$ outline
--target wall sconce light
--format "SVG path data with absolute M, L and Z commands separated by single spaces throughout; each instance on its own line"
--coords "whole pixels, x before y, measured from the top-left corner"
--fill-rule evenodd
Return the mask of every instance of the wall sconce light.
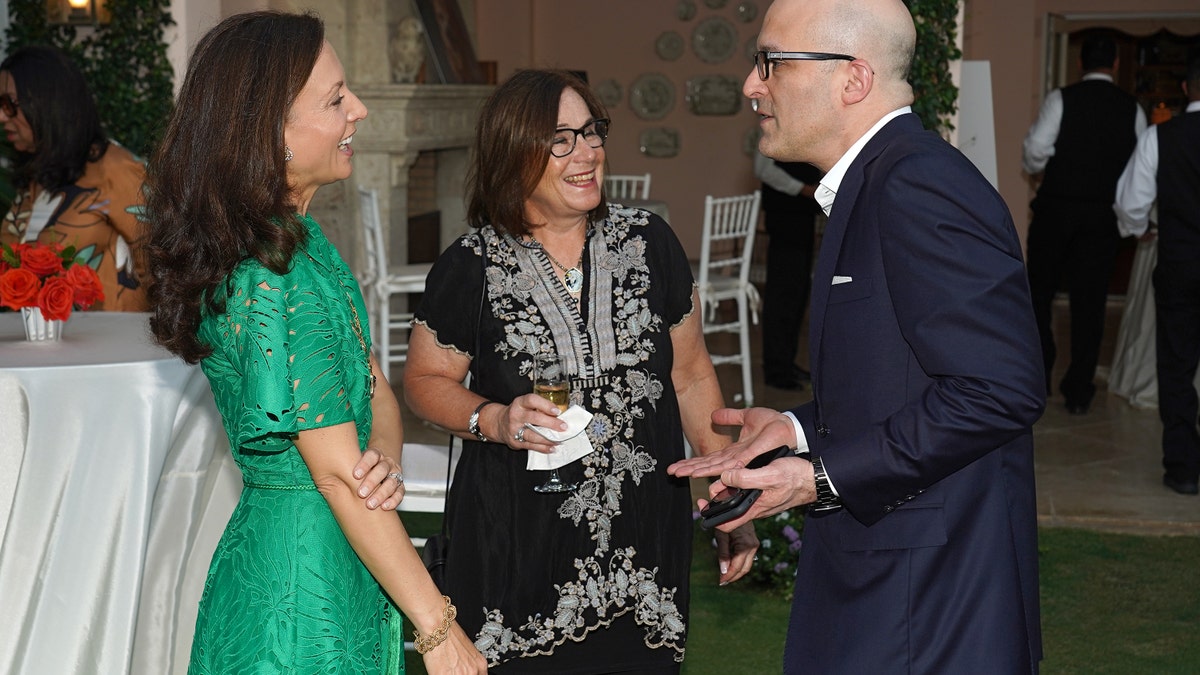
M 105 0 L 47 0 L 47 15 L 49 23 L 54 24 L 85 25 L 107 24 L 111 19 Z

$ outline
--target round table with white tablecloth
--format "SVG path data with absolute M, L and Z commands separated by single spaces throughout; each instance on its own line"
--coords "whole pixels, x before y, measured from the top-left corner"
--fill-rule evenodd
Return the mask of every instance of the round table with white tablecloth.
M 240 492 L 241 482 L 204 373 L 152 343 L 144 313 L 77 312 L 69 319 L 61 342 L 26 343 L 19 313 L 0 313 L 0 377 L 18 393 L 0 402 L 0 435 L 25 438 L 25 453 L 5 456 L 17 478 L 0 499 L 11 506 L 0 544 L 0 604 L 5 628 L 0 631 L 0 673 L 169 673 L 186 671 L 196 610 L 211 555 Z

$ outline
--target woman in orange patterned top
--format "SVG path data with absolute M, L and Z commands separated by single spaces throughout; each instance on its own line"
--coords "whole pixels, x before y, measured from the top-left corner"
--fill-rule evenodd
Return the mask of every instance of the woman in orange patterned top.
M 92 309 L 146 312 L 144 253 L 140 250 L 145 227 L 134 214 L 142 203 L 143 164 L 126 149 L 109 140 L 102 129 L 94 100 L 80 71 L 59 49 L 32 45 L 15 51 L 0 64 L 0 118 L 7 142 L 17 151 L 13 181 L 16 193 L 13 205 L 0 224 L 0 242 L 11 244 L 30 240 L 74 246 L 78 256 L 99 273 L 105 299 Z

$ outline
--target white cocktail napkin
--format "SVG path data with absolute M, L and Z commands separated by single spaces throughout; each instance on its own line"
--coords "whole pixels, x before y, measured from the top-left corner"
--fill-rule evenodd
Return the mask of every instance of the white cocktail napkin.
M 567 430 L 562 432 L 535 425 L 527 424 L 525 426 L 550 440 L 558 443 L 556 450 L 550 454 L 528 451 L 527 470 L 550 470 L 559 468 L 577 460 L 595 450 L 584 431 L 594 415 L 578 405 L 573 405 L 559 415 L 559 419 L 567 424 Z

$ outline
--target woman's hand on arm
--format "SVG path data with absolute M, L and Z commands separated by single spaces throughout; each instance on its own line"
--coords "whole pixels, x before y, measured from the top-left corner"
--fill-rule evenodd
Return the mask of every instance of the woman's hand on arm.
M 444 599 L 431 579 L 395 511 L 363 509 L 356 490 L 360 482 L 352 474 L 359 456 L 356 427 L 351 421 L 330 427 L 301 431 L 295 443 L 312 476 L 314 483 L 327 502 L 348 541 L 363 563 L 420 634 L 427 635 L 443 624 Z M 486 673 L 486 662 L 462 629 L 454 622 L 445 641 L 423 656 L 431 673 Z
M 393 510 L 398 507 L 405 494 L 401 464 L 403 433 L 399 405 L 373 354 L 370 359 L 372 372 L 376 377 L 377 385 L 371 403 L 373 419 L 371 436 L 366 449 L 354 468 L 354 476 L 361 479 L 358 489 L 358 495 L 365 500 L 367 508 Z

